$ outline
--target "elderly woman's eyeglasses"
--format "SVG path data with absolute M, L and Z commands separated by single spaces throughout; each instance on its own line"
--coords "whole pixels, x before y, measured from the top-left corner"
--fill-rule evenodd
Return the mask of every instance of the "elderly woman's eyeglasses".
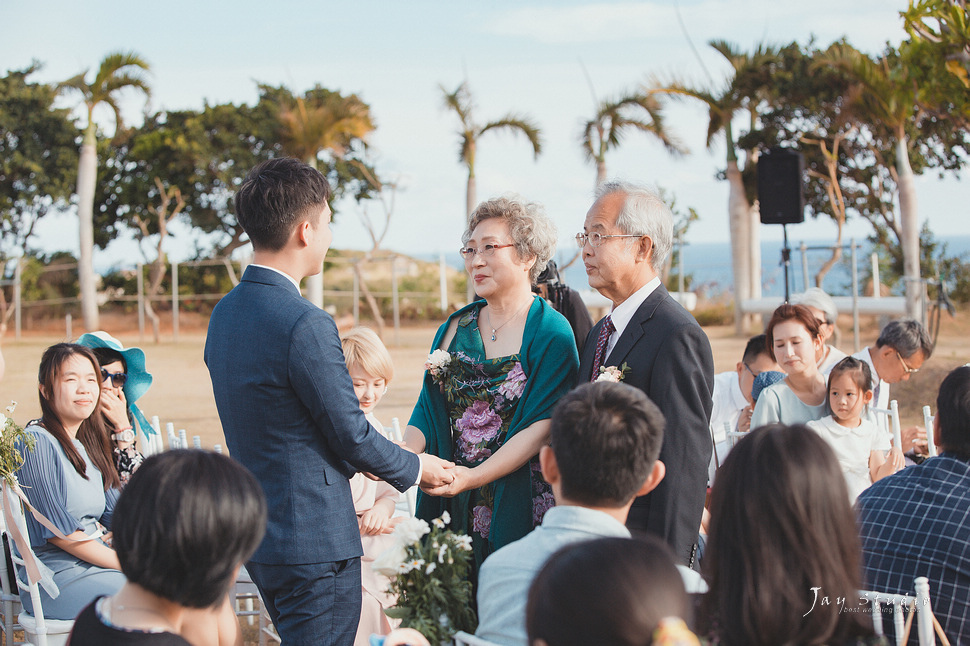
M 127 374 L 122 372 L 116 373 L 109 373 L 106 369 L 102 368 L 101 369 L 102 382 L 106 381 L 110 379 L 113 387 L 117 388 L 121 388 L 125 385 L 127 378 Z
M 476 253 L 484 257 L 489 257 L 493 256 L 496 250 L 514 246 L 513 243 L 501 245 L 487 244 L 479 248 L 469 247 L 464 247 L 458 250 L 459 252 L 465 260 L 471 260 Z
M 585 247 L 587 243 L 594 248 L 601 246 L 606 239 L 613 238 L 637 238 L 644 237 L 640 234 L 622 234 L 604 235 L 596 232 L 590 233 L 578 233 L 575 238 L 579 248 Z

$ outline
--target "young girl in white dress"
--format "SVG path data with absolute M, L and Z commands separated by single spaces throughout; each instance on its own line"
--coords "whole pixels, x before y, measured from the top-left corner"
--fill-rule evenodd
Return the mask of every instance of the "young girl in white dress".
M 848 356 L 834 366 L 829 376 L 828 387 L 828 400 L 832 414 L 806 424 L 824 438 L 835 452 L 847 482 L 850 499 L 853 503 L 857 496 L 874 482 L 903 468 L 905 460 L 899 447 L 891 447 L 891 437 L 876 425 L 871 416 L 864 414 L 873 397 L 871 370 L 866 362 Z
M 390 535 L 397 520 L 394 516 L 396 506 L 401 496 L 392 486 L 382 481 L 374 481 L 359 473 L 349 480 L 358 517 L 364 555 L 361 560 L 362 608 L 355 644 L 359 646 L 368 646 L 370 634 L 387 635 L 399 622 L 388 618 L 382 611 L 396 604 L 396 598 L 387 593 L 389 582 L 387 578 L 372 571 L 371 562 L 394 543 Z M 351 329 L 340 338 L 348 370 L 362 411 L 373 426 L 385 436 L 384 426 L 374 416 L 374 409 L 385 393 L 393 374 L 393 367 L 390 355 L 378 336 L 370 328 L 359 327 Z

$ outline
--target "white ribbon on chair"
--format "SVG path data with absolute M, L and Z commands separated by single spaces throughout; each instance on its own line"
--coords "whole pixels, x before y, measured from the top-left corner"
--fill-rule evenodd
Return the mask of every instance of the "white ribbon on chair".
M 79 542 L 84 542 L 98 538 L 102 534 L 88 535 L 80 539 L 70 538 L 62 533 L 53 523 L 31 505 L 16 480 L 12 484 L 3 478 L 2 488 L 3 492 L 3 512 L 5 523 L 16 545 L 24 564 L 29 583 L 41 585 L 52 599 L 56 599 L 59 595 L 59 589 L 53 579 L 53 572 L 42 562 L 36 558 L 30 546 L 29 541 L 24 535 L 10 508 L 11 504 L 23 503 L 30 511 L 35 520 L 53 533 L 57 538 Z M 19 501 L 12 496 L 18 497 Z

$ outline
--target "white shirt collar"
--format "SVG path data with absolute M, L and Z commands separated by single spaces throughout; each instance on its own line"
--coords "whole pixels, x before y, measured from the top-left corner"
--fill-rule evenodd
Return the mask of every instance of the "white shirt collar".
M 252 263 L 250 266 L 257 267 L 273 271 L 287 278 L 296 288 L 298 292 L 302 293 L 300 289 L 299 281 L 285 272 L 276 268 L 270 266 Z
M 610 315 L 615 331 L 611 336 L 604 356 L 608 356 L 636 312 L 642 304 L 660 285 L 660 277 L 654 277 L 624 301 L 613 309 Z

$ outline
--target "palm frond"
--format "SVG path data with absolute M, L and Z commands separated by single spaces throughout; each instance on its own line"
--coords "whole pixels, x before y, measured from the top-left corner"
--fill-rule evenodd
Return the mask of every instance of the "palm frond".
M 522 133 L 528 140 L 534 149 L 534 154 L 536 159 L 541 152 L 542 144 L 540 128 L 528 117 L 509 114 L 502 118 L 485 124 L 479 131 L 480 135 L 490 130 L 503 129 L 511 130 L 513 133 L 518 132 Z

